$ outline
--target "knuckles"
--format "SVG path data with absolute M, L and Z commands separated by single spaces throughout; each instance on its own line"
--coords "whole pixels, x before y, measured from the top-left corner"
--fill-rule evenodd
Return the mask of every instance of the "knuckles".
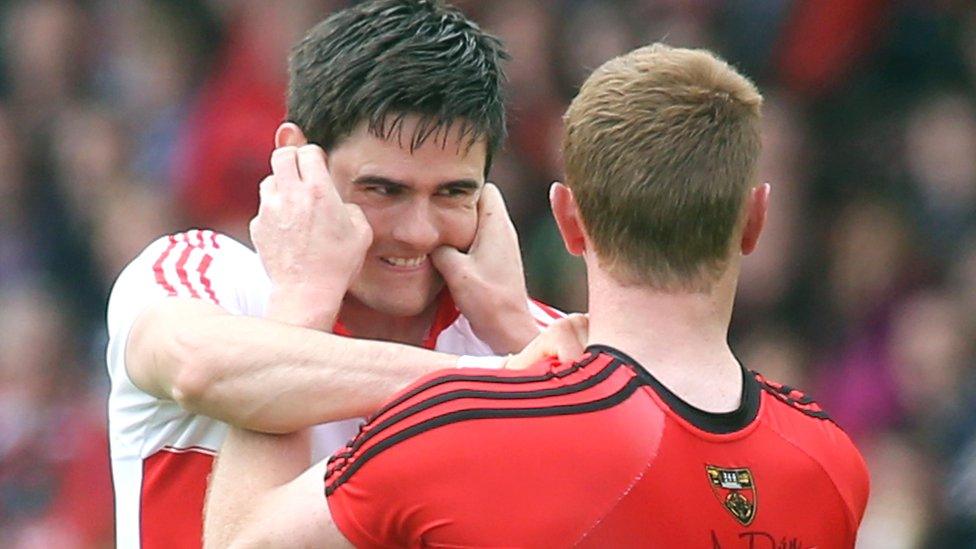
M 319 145 L 315 144 L 306 144 L 297 149 L 297 154 L 308 154 L 320 156 L 325 157 L 325 152 Z

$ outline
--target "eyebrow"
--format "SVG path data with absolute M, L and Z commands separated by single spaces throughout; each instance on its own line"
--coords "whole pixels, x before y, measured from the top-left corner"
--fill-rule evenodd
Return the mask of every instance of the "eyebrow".
M 355 178 L 352 182 L 353 185 L 358 185 L 362 186 L 369 185 L 381 185 L 393 187 L 408 188 L 410 186 L 402 182 L 390 179 L 385 177 L 372 175 L 365 175 Z M 482 187 L 482 183 L 473 179 L 460 179 L 442 183 L 437 186 L 437 189 L 452 188 L 459 188 L 469 190 L 477 190 Z

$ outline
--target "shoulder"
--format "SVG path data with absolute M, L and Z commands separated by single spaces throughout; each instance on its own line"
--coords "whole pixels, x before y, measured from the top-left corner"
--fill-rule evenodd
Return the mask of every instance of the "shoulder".
M 554 359 L 542 361 L 525 370 L 494 370 L 470 368 L 443 370 L 421 378 L 392 398 L 368 420 L 358 435 L 330 459 L 327 475 L 327 493 L 331 493 L 348 480 L 368 461 L 410 439 L 434 440 L 422 436 L 440 428 L 487 418 L 508 419 L 554 415 L 552 409 L 589 398 L 593 388 L 606 378 L 599 374 L 609 367 L 612 372 L 615 368 L 607 363 L 594 360 L 597 355 L 584 355 L 578 362 L 563 364 Z M 453 439 L 458 444 L 465 444 L 459 439 Z
M 243 269 L 242 275 L 254 270 L 262 270 L 260 260 L 255 252 L 243 244 L 228 236 L 207 229 L 191 229 L 186 231 L 162 236 L 154 241 L 127 267 L 126 271 L 151 271 L 156 282 L 170 293 L 186 292 L 199 293 L 207 291 L 205 286 L 208 274 L 235 269 Z
M 767 423 L 778 435 L 819 464 L 846 503 L 855 528 L 861 522 L 869 491 L 869 474 L 862 456 L 853 442 L 843 430 L 813 398 L 797 388 L 769 380 L 757 373 L 756 378 L 764 393 L 764 417 Z
M 762 390 L 779 404 L 783 405 L 811 418 L 833 422 L 829 416 L 814 399 L 802 391 L 792 386 L 779 383 L 768 379 L 758 373 L 753 372 L 756 380 Z M 783 409 L 775 408 L 781 411 Z
M 571 478 L 589 467 L 629 483 L 634 476 L 633 468 L 624 467 L 618 452 L 615 467 L 600 467 L 603 462 L 593 458 L 593 447 L 608 448 L 625 432 L 621 429 L 597 429 L 605 420 L 600 404 L 630 379 L 625 368 L 601 355 L 588 354 L 569 364 L 548 360 L 521 371 L 448 370 L 423 378 L 390 401 L 362 429 L 358 436 L 329 460 L 325 476 L 325 491 L 340 529 L 374 534 L 403 546 L 425 539 L 468 546 L 530 546 L 542 544 L 518 537 L 528 532 L 546 531 L 550 544 L 575 539 L 577 526 L 562 513 L 539 517 L 532 512 L 570 501 L 592 510 L 591 489 L 588 483 L 562 483 L 562 489 L 553 490 L 552 479 Z M 486 531 L 483 526 L 486 514 L 494 517 L 500 528 Z M 571 534 L 563 539 L 552 528 L 563 528 Z M 629 461 L 645 466 L 646 454 Z M 579 508 L 569 513 L 579 520 Z M 450 528 L 437 528 L 450 519 Z M 620 483 L 597 483 L 603 486 L 616 486 Z M 383 500 L 383 507 L 368 504 Z M 540 527 L 539 519 L 551 521 Z M 361 536 L 349 539 L 372 539 Z
M 114 283 L 109 301 L 109 326 L 114 325 L 113 318 L 127 316 L 124 312 L 142 306 L 161 297 L 183 297 L 203 299 L 237 312 L 245 312 L 249 293 L 262 293 L 270 286 L 259 258 L 255 252 L 230 237 L 209 230 L 194 229 L 162 236 L 151 243 L 123 270 Z
M 270 283 L 256 253 L 230 237 L 208 230 L 194 229 L 160 237 L 151 243 L 123 269 L 113 285 L 108 301 L 106 319 L 109 338 L 107 355 L 109 372 L 122 373 L 126 344 L 131 330 L 140 316 L 151 307 L 168 298 L 182 298 L 197 299 L 213 303 L 233 314 L 261 316 L 270 290 Z

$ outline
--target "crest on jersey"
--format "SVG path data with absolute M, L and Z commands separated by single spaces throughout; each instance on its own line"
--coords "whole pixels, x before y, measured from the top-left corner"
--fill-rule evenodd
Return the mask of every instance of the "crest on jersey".
M 751 524 L 755 517 L 756 511 L 756 490 L 753 476 L 748 468 L 723 468 L 710 465 L 706 465 L 706 472 L 714 494 L 727 510 L 744 526 Z

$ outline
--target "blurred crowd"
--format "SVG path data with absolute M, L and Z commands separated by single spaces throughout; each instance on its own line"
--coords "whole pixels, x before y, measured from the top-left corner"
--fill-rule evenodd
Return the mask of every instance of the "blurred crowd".
M 456 3 L 509 46 L 509 140 L 490 177 L 504 192 L 521 236 L 530 290 L 536 297 L 568 310 L 586 310 L 583 266 L 563 252 L 547 210 L 546 189 L 561 173 L 559 146 L 562 112 L 589 71 L 616 54 L 651 41 L 713 49 L 756 80 L 766 97 L 762 180 L 772 183 L 771 216 L 758 252 L 746 260 L 732 332 L 733 347 L 746 365 L 776 380 L 806 389 L 858 443 L 872 474 L 872 493 L 859 547 L 976 547 L 976 105 L 976 5 L 967 0 L 460 0 Z M 266 175 L 274 128 L 283 118 L 286 51 L 310 26 L 347 2 L 339 0 L 31 0 L 0 3 L 0 547 L 109 547 L 114 542 L 106 431 L 105 304 L 112 282 L 123 266 L 157 235 L 194 226 L 215 227 L 247 242 L 247 222 L 256 210 L 258 182 Z

